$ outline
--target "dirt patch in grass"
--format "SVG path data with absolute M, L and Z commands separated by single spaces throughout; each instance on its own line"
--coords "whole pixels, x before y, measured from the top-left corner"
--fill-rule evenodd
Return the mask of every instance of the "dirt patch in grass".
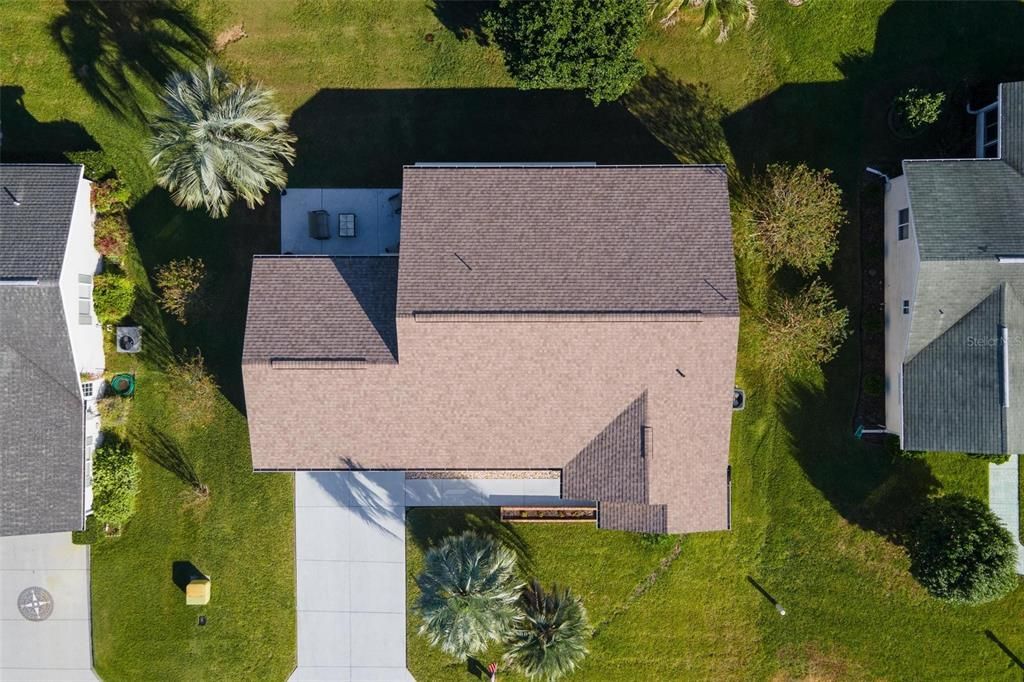
M 236 42 L 248 36 L 244 29 L 244 24 L 240 23 L 232 26 L 220 32 L 214 39 L 212 48 L 215 53 L 221 53 L 229 45 Z

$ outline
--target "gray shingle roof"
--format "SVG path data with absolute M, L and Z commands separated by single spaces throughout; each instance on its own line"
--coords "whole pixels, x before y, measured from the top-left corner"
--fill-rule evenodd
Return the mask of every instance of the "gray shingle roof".
M 1020 173 L 1024 173 L 1024 81 L 1010 83 L 1003 83 L 1000 87 L 1000 138 L 1001 156 L 1004 161 L 1012 166 Z
M 0 285 L 0 422 L 3 426 L 3 437 L 0 442 L 0 535 L 7 535 L 65 531 L 83 528 L 84 412 L 59 289 L 54 283 L 34 286 Z
M 321 368 L 327 363 L 341 361 L 375 363 L 397 363 L 397 341 L 395 323 L 395 305 L 398 259 L 393 257 L 347 257 L 266 256 L 254 258 L 242 363 L 291 362 L 294 369 L 302 365 L 295 362 L 321 361 Z
M 81 165 L 19 164 L 0 164 L 0 278 L 54 280 L 58 278 L 63 261 L 78 185 L 83 169 Z
M 912 450 L 946 450 L 985 453 L 1024 452 L 1018 413 L 1024 413 L 1024 317 L 1024 305 L 1011 287 L 1005 284 L 998 287 L 904 366 L 905 409 L 904 422 L 904 448 Z M 1003 352 L 1010 353 L 1010 385 L 1009 408 L 1003 408 Z M 1003 347 L 1001 329 L 1004 325 L 1008 330 L 1009 345 Z
M 921 260 L 992 260 L 998 255 L 1024 255 L 1024 177 L 1003 161 L 990 159 L 939 161 L 905 161 L 904 166 Z
M 706 315 L 738 315 L 738 304 L 726 175 L 722 166 L 430 167 L 405 167 L 398 300 L 399 316 L 428 311 L 494 312 L 632 312 L 699 311 Z

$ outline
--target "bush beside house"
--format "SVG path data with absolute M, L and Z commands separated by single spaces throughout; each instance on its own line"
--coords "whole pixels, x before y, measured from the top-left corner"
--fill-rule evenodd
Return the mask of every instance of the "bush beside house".
M 140 471 L 136 456 L 127 443 L 107 433 L 104 443 L 97 448 L 93 456 L 93 513 L 98 521 L 120 529 L 129 519 L 135 511 L 135 499 L 138 491 Z
M 102 324 L 115 324 L 130 314 L 134 306 L 136 298 L 136 288 L 134 283 L 127 277 L 116 272 L 105 272 L 95 276 L 93 283 L 93 303 L 96 316 Z

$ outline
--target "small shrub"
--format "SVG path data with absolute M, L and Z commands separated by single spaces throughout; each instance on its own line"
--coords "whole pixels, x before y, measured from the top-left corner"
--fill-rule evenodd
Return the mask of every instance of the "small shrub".
M 93 303 L 96 314 L 101 323 L 108 324 L 117 323 L 130 314 L 134 306 L 136 295 L 136 287 L 126 276 L 112 272 L 95 275 L 93 283 Z
M 72 543 L 78 545 L 91 545 L 96 543 L 102 538 L 101 525 L 96 518 L 95 513 L 86 517 L 86 524 L 84 529 L 79 531 L 72 531 L 71 535 Z
M 819 280 L 815 280 L 795 296 L 782 298 L 762 320 L 764 336 L 762 359 L 768 372 L 773 375 L 797 374 L 819 367 L 833 358 L 849 334 L 847 310 L 838 306 L 831 288 Z
M 113 394 L 109 394 L 97 400 L 96 404 L 99 411 L 101 422 L 104 428 L 121 433 L 127 423 L 132 401 L 128 399 Z
M 919 132 L 938 121 L 942 111 L 946 96 L 944 92 L 927 92 L 915 87 L 907 90 L 896 97 L 893 102 L 893 124 L 896 129 L 914 133 Z
M 658 533 L 639 533 L 636 538 L 640 545 L 646 548 L 666 550 L 672 549 L 679 540 L 679 536 L 670 534 Z
M 136 456 L 127 443 L 118 439 L 112 435 L 107 435 L 105 442 L 96 449 L 93 458 L 93 512 L 98 521 L 117 527 L 123 526 L 135 511 L 135 500 L 138 489 L 140 472 Z
M 118 177 L 114 176 L 93 185 L 92 199 L 94 208 L 99 215 L 125 211 L 131 198 L 130 189 Z
M 130 240 L 130 236 L 126 219 L 123 213 L 118 212 L 98 215 L 95 222 L 94 243 L 96 250 L 102 255 L 112 260 L 119 262 L 123 257 Z
M 155 279 L 160 293 L 159 302 L 162 308 L 177 319 L 181 324 L 187 324 L 186 312 L 192 303 L 206 275 L 205 263 L 201 259 L 187 258 L 180 260 L 173 260 L 157 269 Z
M 912 574 L 933 596 L 956 603 L 977 604 L 999 599 L 1014 589 L 1018 582 L 1015 570 L 1017 548 L 1011 535 L 986 505 L 978 500 L 960 495 L 949 495 L 932 500 L 924 509 L 913 527 L 908 545 Z
M 866 395 L 875 397 L 883 395 L 885 386 L 885 383 L 883 378 L 875 374 L 870 374 L 865 376 L 863 382 L 863 390 Z
M 185 423 L 193 425 L 204 425 L 211 421 L 220 387 L 205 366 L 201 353 L 197 352 L 193 355 L 184 356 L 168 368 L 167 375 L 174 386 L 176 408 Z
M 90 150 L 86 151 L 68 152 L 64 154 L 70 163 L 83 165 L 85 178 L 94 182 L 101 181 L 114 173 L 114 168 L 104 152 L 100 150 Z
M 965 453 L 968 457 L 990 463 L 999 464 L 1005 463 L 1010 460 L 1010 455 L 1006 454 L 993 454 L 971 453 Z

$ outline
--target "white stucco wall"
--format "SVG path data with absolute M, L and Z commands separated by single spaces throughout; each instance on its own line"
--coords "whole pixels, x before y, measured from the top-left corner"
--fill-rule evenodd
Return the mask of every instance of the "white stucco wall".
M 898 213 L 901 208 L 910 208 L 905 175 L 891 180 L 885 199 L 884 216 L 884 265 L 885 391 L 886 426 L 888 431 L 902 436 L 902 404 L 901 375 L 910 329 L 912 315 L 903 315 L 902 300 L 910 300 L 912 311 L 916 285 L 920 264 L 920 260 L 912 209 L 910 215 L 910 224 L 907 240 L 898 240 Z
M 80 290 L 79 275 L 95 275 L 99 268 L 100 256 L 94 247 L 94 217 L 91 205 L 91 182 L 81 178 L 79 185 L 60 278 L 61 293 L 76 365 L 79 371 L 92 373 L 103 372 L 104 366 L 102 328 L 93 314 L 92 324 L 79 324 L 79 304 Z
M 95 275 L 100 267 L 100 256 L 94 246 L 94 215 L 91 203 L 91 182 L 80 178 L 59 282 L 64 310 L 77 372 L 92 375 L 96 379 L 89 381 L 80 379 L 80 383 L 91 383 L 93 396 L 83 396 L 86 406 L 85 429 L 85 511 L 90 513 L 92 502 L 91 472 L 92 468 L 92 455 L 100 430 L 100 421 L 95 402 L 101 393 L 103 384 L 102 375 L 105 368 L 102 328 L 91 309 L 91 284 L 80 283 L 79 275 Z M 90 302 L 90 324 L 81 324 L 79 312 L 79 298 L 87 294 Z

